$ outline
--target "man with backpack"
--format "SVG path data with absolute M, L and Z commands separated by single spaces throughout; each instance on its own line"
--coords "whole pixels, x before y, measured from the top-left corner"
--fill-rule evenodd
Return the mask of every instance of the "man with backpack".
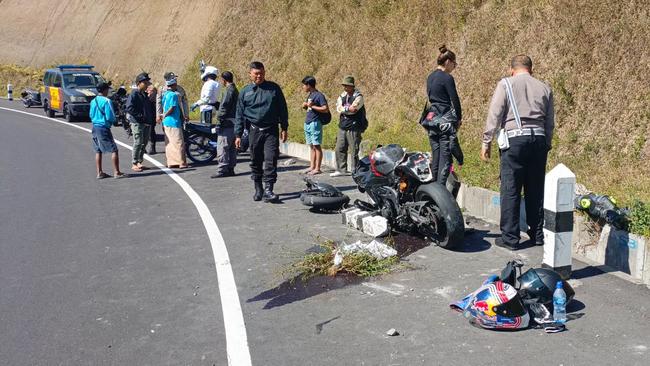
M 368 125 L 363 97 L 359 90 L 355 88 L 355 80 L 353 76 L 345 76 L 342 82 L 345 91 L 338 97 L 337 104 L 337 110 L 340 114 L 339 131 L 337 135 L 336 146 L 335 150 L 337 170 L 329 175 L 332 177 L 337 177 L 349 174 L 347 167 L 348 149 L 352 148 L 353 163 L 350 172 L 354 171 L 359 159 L 359 146 L 362 138 L 362 134 L 366 129 Z
M 303 90 L 308 96 L 302 107 L 307 110 L 304 128 L 306 144 L 310 145 L 310 167 L 305 173 L 311 175 L 322 174 L 321 165 L 323 156 L 321 147 L 323 135 L 323 125 L 328 124 L 331 120 L 331 116 L 326 98 L 321 92 L 316 89 L 316 79 L 312 76 L 307 76 L 302 80 Z

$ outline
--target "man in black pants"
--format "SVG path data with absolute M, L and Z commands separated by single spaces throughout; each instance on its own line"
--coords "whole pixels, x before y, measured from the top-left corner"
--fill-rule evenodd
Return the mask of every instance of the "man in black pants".
M 240 92 L 237 105 L 235 123 L 236 147 L 241 148 L 241 136 L 247 123 L 250 123 L 250 143 L 252 179 L 255 187 L 254 201 L 276 202 L 278 197 L 273 191 L 274 185 L 277 180 L 277 162 L 279 154 L 279 140 L 286 143 L 288 124 L 288 113 L 286 101 L 280 86 L 276 83 L 265 80 L 265 71 L 264 66 L 261 62 L 255 61 L 249 65 L 251 83 L 244 87 Z
M 527 230 L 530 240 L 536 245 L 543 245 L 543 204 L 545 171 L 548 152 L 551 148 L 552 136 L 554 128 L 554 111 L 552 90 L 548 85 L 532 77 L 532 60 L 527 55 L 516 55 L 511 62 L 511 77 L 503 79 L 496 87 L 489 109 L 480 157 L 486 162 L 490 157 L 490 144 L 497 130 L 503 129 L 507 139 L 499 137 L 499 147 L 501 151 L 500 174 L 501 216 L 500 220 L 501 238 L 496 238 L 495 245 L 509 249 L 516 249 L 519 244 L 520 236 L 519 217 L 522 187 L 525 195 Z

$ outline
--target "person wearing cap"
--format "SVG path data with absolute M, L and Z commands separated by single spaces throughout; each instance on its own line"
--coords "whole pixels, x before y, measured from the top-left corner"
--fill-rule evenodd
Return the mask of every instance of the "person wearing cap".
M 102 179 L 110 176 L 102 170 L 102 153 L 111 153 L 111 157 L 113 168 L 114 178 L 119 178 L 127 176 L 120 171 L 118 149 L 110 129 L 116 122 L 116 117 L 112 107 L 112 102 L 107 97 L 110 87 L 108 83 L 102 82 L 97 85 L 98 95 L 91 101 L 89 114 L 92 122 L 92 134 L 93 146 L 96 153 L 95 159 L 97 174 L 97 179 Z
M 177 167 L 182 169 L 187 168 L 183 135 L 183 122 L 181 118 L 181 104 L 179 95 L 176 92 L 178 87 L 175 77 L 166 81 L 167 90 L 162 99 L 161 104 L 163 113 L 161 114 L 165 137 L 165 145 L 166 163 L 168 168 L 172 168 Z
M 307 76 L 302 80 L 303 90 L 307 95 L 306 101 L 302 103 L 302 108 L 307 110 L 304 126 L 306 144 L 310 146 L 310 168 L 304 173 L 311 175 L 321 174 L 322 154 L 323 125 L 322 121 L 325 116 L 331 117 L 325 95 L 316 89 L 316 79 L 312 76 Z
M 525 55 L 517 55 L 512 58 L 510 66 L 511 77 L 504 78 L 497 84 L 489 108 L 480 156 L 483 161 L 488 161 L 491 154 L 491 143 L 497 130 L 503 129 L 504 133 L 499 133 L 500 163 L 500 224 L 501 236 L 495 240 L 495 245 L 509 249 L 517 249 L 520 239 L 520 208 L 522 188 L 525 196 L 526 221 L 528 226 L 527 234 L 531 242 L 537 245 L 544 245 L 543 226 L 543 208 L 545 173 L 548 152 L 551 148 L 554 126 L 554 107 L 552 90 L 550 86 L 532 76 L 532 59 Z
M 205 124 L 212 124 L 213 115 L 213 111 L 218 108 L 219 104 L 217 100 L 220 89 L 220 84 L 216 81 L 218 73 L 218 68 L 211 66 L 207 66 L 201 76 L 201 79 L 204 83 L 202 87 L 200 99 L 192 105 L 191 110 L 192 112 L 198 107 L 200 107 L 201 117 L 201 122 Z
M 162 99 L 164 95 L 168 89 L 166 85 L 166 81 L 173 79 L 177 80 L 178 78 L 176 74 L 172 72 L 166 72 L 163 77 L 164 77 L 165 83 L 161 88 L 158 93 L 156 97 L 156 102 L 157 122 L 161 123 L 163 119 Z M 176 88 L 175 93 L 179 96 L 180 102 L 180 107 L 181 119 L 184 123 L 189 121 L 189 109 L 187 95 L 184 89 L 181 85 L 176 84 Z
M 250 131 L 251 177 L 254 182 L 255 192 L 253 197 L 254 201 L 276 202 L 279 197 L 272 191 L 277 180 L 277 162 L 279 155 L 279 140 L 286 143 L 288 124 L 288 111 L 285 97 L 279 85 L 265 79 L 265 71 L 264 66 L 261 62 L 255 61 L 249 65 L 249 75 L 252 82 L 245 86 L 240 93 L 237 105 L 235 123 L 235 133 L 236 137 L 235 144 L 238 149 L 241 145 L 241 137 L 245 126 L 250 123 Z
M 219 123 L 217 145 L 217 172 L 210 178 L 220 178 L 235 175 L 235 168 L 237 161 L 237 150 L 235 146 L 235 137 L 234 126 L 236 114 L 236 109 L 239 93 L 233 81 L 233 75 L 231 71 L 226 71 L 220 75 L 222 84 L 225 88 L 225 92 L 219 104 L 217 115 Z
M 342 84 L 344 91 L 337 99 L 337 110 L 340 114 L 339 129 L 336 139 L 335 156 L 336 154 L 336 171 L 330 174 L 331 178 L 350 174 L 347 170 L 348 151 L 352 148 L 353 165 L 350 171 L 353 172 L 357 165 L 359 152 L 359 146 L 362 138 L 362 134 L 368 126 L 363 96 L 355 86 L 355 78 L 349 75 L 344 77 Z
M 143 72 L 136 77 L 135 82 L 137 88 L 133 90 L 127 99 L 126 106 L 126 117 L 130 124 L 133 134 L 132 171 L 139 172 L 146 168 L 143 164 L 143 157 L 148 140 L 151 133 L 150 130 L 154 122 L 147 119 L 147 109 L 150 103 L 151 103 L 146 93 L 147 88 L 151 84 L 148 74 Z

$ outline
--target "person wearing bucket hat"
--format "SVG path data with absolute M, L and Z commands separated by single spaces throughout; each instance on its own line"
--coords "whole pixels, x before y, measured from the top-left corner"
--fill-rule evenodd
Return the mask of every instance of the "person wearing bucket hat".
M 200 107 L 201 117 L 201 123 L 212 125 L 214 111 L 218 110 L 219 103 L 218 98 L 221 86 L 219 82 L 216 80 L 219 72 L 217 68 L 213 66 L 207 66 L 201 75 L 201 79 L 204 83 L 201 90 L 200 97 L 191 107 L 191 112 Z
M 352 165 L 349 170 L 353 172 L 357 164 L 359 152 L 359 146 L 362 138 L 362 134 L 368 126 L 363 96 L 359 90 L 355 87 L 355 78 L 350 75 L 344 77 L 341 83 L 345 91 L 338 97 L 336 110 L 340 113 L 339 130 L 337 135 L 335 152 L 336 158 L 336 171 L 330 174 L 331 178 L 350 174 L 347 170 L 348 151 L 352 149 Z
M 136 89 L 134 89 L 128 97 L 126 104 L 126 117 L 131 126 L 133 137 L 132 170 L 136 172 L 140 172 L 147 168 L 143 164 L 143 157 L 148 140 L 151 132 L 150 130 L 154 121 L 149 121 L 146 117 L 147 113 L 147 109 L 151 103 L 146 93 L 147 87 L 151 84 L 149 75 L 145 72 L 137 75 L 135 79 Z
M 165 149 L 167 168 L 177 167 L 182 169 L 187 167 L 186 160 L 183 136 L 183 122 L 181 118 L 181 108 L 180 97 L 176 92 L 178 87 L 176 78 L 169 78 L 165 83 L 167 87 L 167 91 L 163 97 L 161 102 L 163 112 L 161 117 L 165 135 Z
M 173 72 L 169 71 L 164 74 L 164 78 L 165 82 L 159 91 L 156 97 L 156 104 L 157 122 L 161 123 L 163 119 L 162 100 L 164 95 L 168 89 L 166 83 L 167 80 L 173 79 L 178 80 L 178 76 Z M 190 110 L 186 92 L 181 85 L 175 84 L 177 85 L 175 93 L 179 96 L 180 106 L 181 120 L 185 122 L 189 121 L 189 114 Z

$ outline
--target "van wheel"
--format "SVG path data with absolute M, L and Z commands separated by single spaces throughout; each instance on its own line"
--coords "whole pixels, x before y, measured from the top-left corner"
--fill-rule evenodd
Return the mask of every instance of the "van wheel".
M 69 105 L 65 104 L 64 105 L 62 111 L 63 111 L 63 115 L 64 119 L 68 122 L 73 122 L 76 120 L 69 109 Z
M 47 100 L 46 100 L 43 102 L 43 106 L 46 116 L 50 118 L 54 118 L 55 114 L 55 112 L 49 108 L 49 105 Z

